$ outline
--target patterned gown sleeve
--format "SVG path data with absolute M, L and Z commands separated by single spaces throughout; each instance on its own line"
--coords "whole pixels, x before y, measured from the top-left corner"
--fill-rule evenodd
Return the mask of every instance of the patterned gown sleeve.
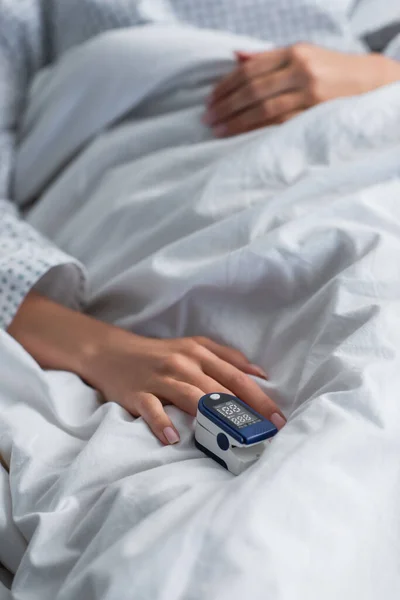
M 0 329 L 7 329 L 27 294 L 34 289 L 58 302 L 75 309 L 83 307 L 85 292 L 85 273 L 83 267 L 78 262 L 53 245 L 25 222 L 20 216 L 12 201 L 11 188 L 16 138 L 19 120 L 27 92 L 30 77 L 40 65 L 42 57 L 40 10 L 35 1 L 26 1 L 4 0 L 0 5 Z M 24 22 L 28 18 L 30 23 L 29 28 L 24 27 Z

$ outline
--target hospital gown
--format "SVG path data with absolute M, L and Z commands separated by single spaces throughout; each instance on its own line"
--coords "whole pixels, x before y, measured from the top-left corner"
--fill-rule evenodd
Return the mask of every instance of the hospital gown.
M 54 246 L 20 218 L 17 211 L 10 198 L 11 181 L 13 169 L 15 140 L 18 123 L 30 78 L 43 62 L 41 20 L 36 8 L 32 3 L 24 1 L 12 4 L 7 1 L 0 5 L 0 263 L 0 329 L 6 329 L 14 317 L 22 301 L 32 288 L 71 308 L 79 308 L 83 305 L 85 296 L 85 275 L 83 267 L 76 261 Z
M 336 0 L 329 3 L 323 0 L 114 0 L 3 0 L 0 4 L 0 329 L 7 329 L 29 290 L 34 289 L 72 308 L 84 307 L 86 280 L 84 267 L 44 238 L 21 219 L 12 201 L 12 178 L 16 138 L 19 119 L 30 83 L 35 73 L 49 61 L 56 59 L 73 46 L 110 29 L 157 22 L 166 23 L 186 22 L 195 26 L 227 30 L 269 40 L 279 45 L 292 43 L 305 39 L 323 43 L 332 38 L 340 39 L 344 49 L 348 40 L 355 42 L 349 19 L 352 9 L 364 0 Z M 400 59 L 400 36 L 390 42 L 387 53 Z

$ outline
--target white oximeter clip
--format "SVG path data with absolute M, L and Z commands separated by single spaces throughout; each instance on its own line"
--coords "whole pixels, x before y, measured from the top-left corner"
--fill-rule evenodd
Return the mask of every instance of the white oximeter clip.
M 223 466 L 233 474 L 238 475 L 259 459 L 266 446 L 277 433 L 277 429 L 273 424 L 236 397 L 228 394 L 220 393 L 206 394 L 200 399 L 197 412 L 195 431 L 195 444 L 200 450 Z

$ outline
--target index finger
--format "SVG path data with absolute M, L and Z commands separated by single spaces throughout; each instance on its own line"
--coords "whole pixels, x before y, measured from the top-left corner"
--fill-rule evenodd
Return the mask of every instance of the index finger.
M 252 58 L 238 66 L 234 71 L 220 81 L 216 86 L 209 99 L 209 105 L 213 104 L 222 98 L 230 94 L 253 78 L 270 72 L 278 69 L 286 65 L 290 59 L 290 55 L 289 48 L 285 47 L 262 53 L 256 55 Z
M 231 364 L 238 369 L 246 373 L 257 376 L 268 381 L 268 376 L 259 365 L 252 364 L 244 354 L 235 348 L 224 346 L 210 339 L 200 337 L 198 339 L 199 343 L 215 355 L 224 361 Z
M 279 430 L 286 424 L 286 420 L 283 414 L 269 396 L 263 392 L 259 386 L 248 376 L 238 369 L 216 357 L 205 358 L 202 367 L 204 373 L 218 382 L 247 404 L 273 423 Z

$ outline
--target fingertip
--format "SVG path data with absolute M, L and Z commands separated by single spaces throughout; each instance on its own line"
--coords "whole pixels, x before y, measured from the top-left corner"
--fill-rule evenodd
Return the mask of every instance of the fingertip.
M 215 94 L 214 92 L 206 99 L 206 103 L 207 107 L 208 107 L 212 106 L 215 100 Z
M 285 418 L 277 412 L 272 414 L 269 420 L 273 423 L 278 430 L 280 430 L 285 426 L 287 422 Z
M 241 62 L 245 62 L 249 60 L 250 60 L 251 56 L 249 53 L 242 51 L 235 51 L 235 55 L 238 61 Z
M 207 126 L 211 126 L 213 122 L 212 116 L 211 116 L 209 112 L 208 111 L 202 116 L 201 120 L 203 124 Z
M 212 131 L 216 137 L 223 137 L 227 135 L 227 127 L 224 125 L 220 125 L 213 127 Z
M 170 445 L 178 443 L 180 441 L 180 437 L 173 424 L 165 411 L 162 403 L 159 398 L 151 394 L 143 394 L 140 403 L 140 414 L 152 432 L 159 441 L 165 445 Z
M 267 381 L 268 381 L 268 376 L 264 371 L 262 368 L 257 365 L 253 364 L 249 364 L 248 367 L 251 371 L 251 374 L 253 374 Z
M 174 445 L 180 442 L 180 437 L 178 433 L 173 427 L 169 426 L 165 428 L 164 427 L 163 434 L 168 445 Z

